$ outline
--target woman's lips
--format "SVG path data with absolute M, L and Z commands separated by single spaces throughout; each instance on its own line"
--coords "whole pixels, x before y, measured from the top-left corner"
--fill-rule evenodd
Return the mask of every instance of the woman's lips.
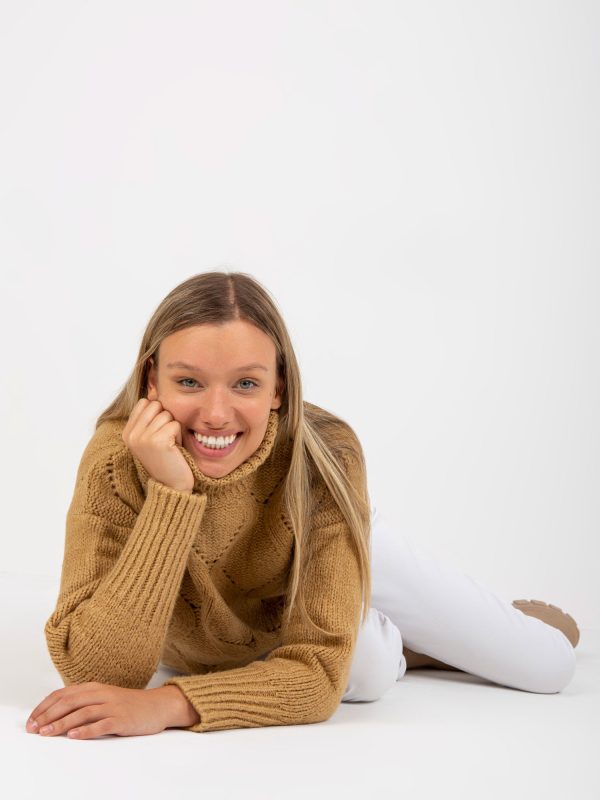
M 195 451 L 204 456 L 211 458 L 221 458 L 226 456 L 232 452 L 236 447 L 243 434 L 239 433 L 231 444 L 223 448 L 211 448 L 204 445 L 198 440 L 192 431 L 190 431 L 193 446 Z

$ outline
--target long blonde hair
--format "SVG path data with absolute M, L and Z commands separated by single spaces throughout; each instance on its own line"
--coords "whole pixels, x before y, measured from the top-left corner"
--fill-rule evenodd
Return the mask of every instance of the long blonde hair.
M 347 524 L 358 560 L 363 600 L 362 621 L 366 620 L 371 598 L 371 575 L 369 554 L 371 530 L 371 518 L 364 455 L 359 440 L 350 425 L 338 417 L 310 403 L 304 404 L 299 366 L 283 318 L 268 291 L 253 276 L 240 272 L 215 272 L 198 273 L 175 287 L 158 306 L 146 327 L 133 371 L 115 400 L 99 415 L 95 428 L 107 420 L 127 419 L 139 399 L 146 396 L 149 359 L 157 361 L 159 347 L 163 339 L 181 329 L 206 323 L 219 324 L 241 319 L 253 324 L 269 336 L 275 345 L 277 376 L 283 389 L 282 405 L 279 409 L 278 440 L 292 441 L 291 456 L 283 494 L 284 508 L 292 525 L 295 544 L 288 595 L 288 620 L 294 604 L 298 600 L 302 620 L 323 631 L 307 614 L 304 597 L 302 575 L 313 544 L 305 534 L 313 512 L 317 482 L 315 470 L 320 474 Z M 351 479 L 347 473 L 350 466 L 355 477 Z

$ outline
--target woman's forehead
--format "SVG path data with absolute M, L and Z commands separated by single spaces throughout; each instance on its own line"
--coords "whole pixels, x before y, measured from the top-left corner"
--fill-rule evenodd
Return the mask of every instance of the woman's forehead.
M 163 339 L 159 349 L 162 363 L 166 366 L 171 365 L 203 368 L 226 361 L 233 362 L 240 367 L 257 364 L 270 371 L 275 364 L 276 350 L 271 338 L 255 326 L 238 320 L 224 325 L 205 324 L 189 327 L 173 333 Z

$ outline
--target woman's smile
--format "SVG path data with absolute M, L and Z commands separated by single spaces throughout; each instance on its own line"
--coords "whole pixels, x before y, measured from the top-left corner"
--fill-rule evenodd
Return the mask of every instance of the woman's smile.
M 238 433 L 234 441 L 230 444 L 224 447 L 213 447 L 207 446 L 198 440 L 192 429 L 189 433 L 193 450 L 200 455 L 211 458 L 223 458 L 229 455 L 236 449 L 239 442 L 243 435 L 242 433 Z

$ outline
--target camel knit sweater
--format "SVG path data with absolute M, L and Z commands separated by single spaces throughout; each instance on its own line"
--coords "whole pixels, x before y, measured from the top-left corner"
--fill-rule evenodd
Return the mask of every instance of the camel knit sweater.
M 346 521 L 323 484 L 308 528 L 316 549 L 304 575 L 306 608 L 313 621 L 331 633 L 327 636 L 301 623 L 296 603 L 289 625 L 283 617 L 294 542 L 290 524 L 282 506 L 283 485 L 289 464 L 290 444 L 277 437 L 280 412 L 271 409 L 264 439 L 255 453 L 224 478 L 204 476 L 187 450 L 178 446 L 196 479 L 192 494 L 177 491 L 153 479 L 120 437 L 127 420 L 108 420 L 98 427 L 85 449 L 77 473 L 74 494 L 67 514 L 63 564 L 56 608 L 44 627 L 50 657 L 66 685 L 92 681 L 132 688 L 145 688 L 161 662 L 179 672 L 162 685 L 177 684 L 201 718 L 187 729 L 196 732 L 277 725 L 313 723 L 326 720 L 334 713 L 346 688 L 363 607 L 357 559 Z M 366 494 L 366 475 L 356 459 L 344 457 L 343 463 L 354 484 Z

